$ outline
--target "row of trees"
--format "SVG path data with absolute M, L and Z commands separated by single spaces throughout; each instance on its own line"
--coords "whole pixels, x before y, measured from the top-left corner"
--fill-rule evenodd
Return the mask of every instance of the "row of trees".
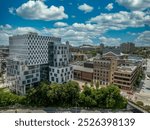
M 24 104 L 25 98 L 26 97 L 15 95 L 17 94 L 14 94 L 4 88 L 0 88 L 0 107 L 10 106 L 18 104 Z
M 70 82 L 63 84 L 58 84 L 54 83 L 50 84 L 44 82 L 40 83 L 38 87 L 30 89 L 25 97 L 18 96 L 13 94 L 7 93 L 9 98 L 5 98 L 8 96 L 3 94 L 1 95 L 0 93 L 0 105 L 2 104 L 4 105 L 1 106 L 8 105 L 13 105 L 17 103 L 30 106 L 38 106 L 36 107 L 42 106 L 46 107 L 50 106 L 61 107 L 84 107 L 91 108 L 95 107 L 99 108 L 103 108 L 118 109 L 125 108 L 127 104 L 127 100 L 123 97 L 120 95 L 120 91 L 118 87 L 117 86 L 111 85 L 107 87 L 98 89 L 94 89 L 93 87 L 84 86 L 84 88 L 82 92 L 80 90 L 78 83 L 74 82 L 75 81 L 70 81 Z M 6 102 L 7 99 L 8 101 L 8 102 L 4 104 L 3 103 L 4 98 Z
M 143 47 L 145 48 L 141 47 L 136 47 L 136 48 L 133 52 L 133 54 L 135 54 L 142 57 L 143 58 L 150 58 L 150 51 L 148 47 Z

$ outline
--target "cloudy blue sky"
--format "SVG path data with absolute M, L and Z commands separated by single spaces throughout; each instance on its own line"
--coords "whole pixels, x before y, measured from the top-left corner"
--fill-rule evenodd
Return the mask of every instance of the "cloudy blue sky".
M 138 46 L 144 45 L 146 46 L 150 46 L 150 0 L 0 0 L 0 45 L 9 45 L 8 37 L 12 35 L 23 34 L 29 32 L 37 32 L 41 35 L 47 35 L 61 37 L 64 43 L 67 39 L 72 45 L 77 46 L 83 44 L 90 44 L 97 45 L 103 42 L 105 45 L 116 46 L 123 42 L 134 42 Z

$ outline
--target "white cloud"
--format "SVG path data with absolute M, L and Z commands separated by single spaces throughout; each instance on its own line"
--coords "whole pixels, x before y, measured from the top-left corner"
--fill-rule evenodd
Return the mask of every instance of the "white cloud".
M 56 27 L 64 27 L 68 26 L 68 24 L 63 22 L 57 22 L 53 25 Z
M 112 13 L 106 14 L 108 13 L 103 13 L 93 18 L 91 18 L 89 22 L 99 24 L 97 25 L 105 27 L 105 29 L 119 30 L 124 29 L 128 27 L 142 27 L 146 25 L 144 24 L 150 25 L 150 16 L 147 12 L 137 11 L 129 12 L 123 11 L 121 11 L 117 13 Z
M 6 33 L 1 33 L 1 30 L 0 33 L 0 45 L 8 45 L 9 39 L 8 40 L 9 35 Z
M 11 25 L 7 24 L 3 25 L 0 25 L 0 29 L 3 29 L 1 30 L 6 29 L 11 29 L 13 27 Z
M 89 30 L 93 30 L 95 28 L 92 24 L 88 24 L 78 23 L 73 23 L 75 24 L 71 25 L 77 29 L 83 30 L 84 32 L 85 29 Z
M 9 38 L 10 36 L 19 34 L 19 35 L 28 33 L 29 32 L 36 32 L 40 34 L 40 30 L 39 32 L 37 29 L 30 27 L 19 27 L 15 29 L 13 29 L 10 25 L 6 24 L 7 25 L 0 25 L 0 44 L 7 45 L 9 44 Z
M 139 45 L 141 45 L 150 46 L 150 31 L 145 31 L 141 33 L 135 40 L 135 42 Z
M 109 3 L 105 8 L 106 9 L 109 11 L 113 9 L 113 3 Z
M 14 15 L 15 15 L 15 8 L 12 7 L 8 9 L 10 11 L 8 12 Z
M 19 27 L 14 30 L 12 30 L 12 32 L 14 35 L 19 34 L 25 34 L 31 32 L 36 32 L 40 34 L 40 33 L 41 32 L 36 29 L 32 27 Z
M 116 2 L 117 2 L 121 5 L 122 5 L 131 10 L 145 10 L 145 9 L 150 7 L 150 1 L 148 0 L 116 0 Z
M 86 13 L 91 12 L 93 9 L 93 7 L 89 5 L 88 6 L 85 2 L 83 5 L 79 5 L 78 8 L 80 10 L 85 12 Z
M 76 18 L 76 16 L 74 15 L 71 16 L 72 18 Z
M 65 37 L 63 39 L 64 41 L 69 40 L 69 41 L 72 45 L 76 46 L 84 44 L 91 44 L 94 42 L 88 37 L 87 33 L 73 30 L 69 29 L 71 30 L 68 30 L 65 32 L 63 37 Z
M 63 28 L 57 28 L 53 29 L 55 28 L 51 29 L 46 28 L 41 32 L 44 34 L 46 34 L 51 35 L 56 37 L 60 37 L 62 38 L 62 42 L 69 41 L 71 45 L 76 45 L 74 46 L 85 44 L 85 43 L 88 44 L 92 44 L 93 42 L 91 39 L 91 38 L 88 33 L 80 30 L 81 31 L 76 30 L 74 27 L 70 26 Z
M 33 0 L 32 0 L 28 1 L 29 2 L 23 4 L 15 10 L 17 15 L 22 17 L 26 19 L 37 20 L 43 20 L 47 21 L 56 20 L 60 20 L 66 18 L 68 18 L 68 15 L 64 13 L 64 7 L 62 6 L 58 7 L 51 5 L 53 6 L 49 7 L 48 6 L 44 4 L 44 2 L 39 0 L 35 1 Z M 10 13 L 14 13 L 13 8 L 10 8 L 9 11 Z
M 127 32 L 127 34 L 134 36 L 139 35 L 139 33 Z
M 103 37 L 99 37 L 100 42 L 106 45 L 111 46 L 116 46 L 120 45 L 121 41 L 121 39 L 119 38 L 113 38 L 107 37 L 101 36 Z

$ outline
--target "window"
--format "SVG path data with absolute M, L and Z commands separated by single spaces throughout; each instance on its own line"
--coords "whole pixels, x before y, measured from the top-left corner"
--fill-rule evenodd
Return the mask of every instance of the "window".
M 58 83 L 58 78 L 56 78 L 56 82 Z
M 34 76 L 32 75 L 28 75 L 27 77 L 26 75 L 26 79 L 32 78 Z
M 38 79 L 37 78 L 33 78 L 32 81 L 33 82 L 37 81 Z
M 51 81 L 54 81 L 54 77 L 51 77 Z
M 32 81 L 28 80 L 27 79 L 27 83 L 30 83 Z
M 29 68 L 28 66 L 29 70 L 36 68 L 35 66 L 29 66 Z
M 39 72 L 39 69 L 37 69 L 36 72 Z
M 22 81 L 22 84 L 26 84 L 26 81 Z
M 32 70 L 32 73 L 35 73 L 35 70 Z

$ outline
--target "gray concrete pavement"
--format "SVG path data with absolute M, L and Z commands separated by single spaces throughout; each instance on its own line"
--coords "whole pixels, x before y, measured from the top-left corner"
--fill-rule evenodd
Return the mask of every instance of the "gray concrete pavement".
M 139 92 L 137 92 L 133 95 L 132 100 L 136 102 L 137 101 L 141 101 L 145 104 L 143 105 L 150 105 L 150 79 L 147 74 L 150 73 L 150 59 L 147 59 L 147 68 L 145 72 L 145 79 L 141 81 L 140 87 L 138 88 L 141 88 Z

